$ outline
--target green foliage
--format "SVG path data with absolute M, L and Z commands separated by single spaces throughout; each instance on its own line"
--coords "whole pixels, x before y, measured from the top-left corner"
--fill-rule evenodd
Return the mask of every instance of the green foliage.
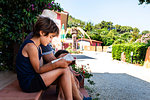
M 70 15 L 68 19 L 68 23 L 67 27 L 78 27 L 78 26 L 82 28 L 85 27 L 85 22 L 78 19 L 76 19 Z
M 137 33 L 133 33 L 131 37 L 132 37 L 130 41 L 130 43 L 132 43 L 136 41 L 138 39 L 142 37 L 142 35 Z
M 120 26 L 120 31 L 117 32 L 120 32 L 121 34 L 127 32 L 132 32 L 133 30 L 133 28 L 129 26 Z
M 73 51 L 72 48 L 72 44 L 69 44 L 69 47 L 65 49 L 70 53 L 75 54 L 79 54 L 81 52 L 79 51 Z
M 54 0 L 0 0 L 0 7 L 1 5 L 0 12 L 0 27 L 1 25 L 0 32 L 0 36 L 1 34 L 0 41 L 0 50 L 2 53 L 0 56 L 0 61 L 4 63 L 0 66 L 0 67 L 7 66 L 13 66 L 13 64 L 12 64 L 16 55 L 13 54 L 17 51 L 14 51 L 15 47 L 12 47 L 16 44 L 21 44 L 27 34 L 27 33 L 31 32 L 32 28 L 33 25 L 37 18 L 37 16 L 41 14 L 43 9 L 48 9 L 56 11 L 60 11 L 63 10 L 58 3 L 54 3 Z M 1 71 L 1 67 L 0 69 Z
M 116 31 L 119 32 L 121 31 L 121 25 L 116 24 L 115 27 Z
M 129 42 L 132 37 L 132 33 L 130 32 L 126 32 L 122 34 L 121 35 L 121 40 L 124 40 L 125 42 Z
M 91 22 L 87 22 L 84 29 L 87 33 L 87 31 L 92 31 L 93 29 L 93 24 Z
M 144 63 L 146 52 L 146 51 L 148 47 L 149 45 L 150 47 L 150 44 L 140 43 L 136 43 L 128 44 L 130 43 L 127 43 L 123 44 L 117 44 L 112 46 L 112 55 L 113 59 L 120 60 L 121 60 L 121 53 L 124 52 L 126 57 L 126 62 L 132 63 L 131 62 L 131 52 L 133 52 L 133 63 L 135 64 L 139 64 L 143 65 Z
M 108 28 L 106 29 L 111 30 L 113 27 L 113 23 L 112 22 L 100 21 L 102 22 L 95 25 L 95 29 L 99 29 Z
M 94 25 L 90 22 L 88 22 L 85 24 L 86 23 L 78 19 L 76 19 L 71 16 L 69 16 L 68 25 L 68 27 L 72 27 L 72 26 L 76 27 L 80 27 L 84 29 L 91 38 L 91 39 L 101 41 L 104 43 L 102 45 L 108 46 L 113 44 L 115 41 L 115 44 L 122 43 L 134 42 L 139 38 L 142 36 L 138 33 L 140 32 L 138 28 L 133 28 L 130 26 L 123 26 L 116 24 L 117 25 L 113 25 L 113 22 L 109 21 L 108 22 L 106 21 L 102 21 L 99 23 L 95 25 Z M 67 37 L 71 37 L 68 33 Z M 78 38 L 80 37 L 79 35 Z M 85 38 L 87 38 L 86 36 Z
M 113 44 L 120 44 L 125 43 L 125 41 L 121 39 L 116 40 Z
M 135 27 L 134 29 L 133 27 L 133 33 L 135 33 L 137 34 L 141 31 L 139 29 Z
M 144 30 L 143 32 L 142 30 L 142 35 L 146 35 L 146 34 L 150 33 L 150 31 L 146 30 Z
M 72 36 L 71 32 L 68 32 L 66 36 L 66 38 L 72 38 Z
M 144 3 L 149 4 L 150 4 L 150 0 L 139 0 L 139 3 L 140 5 Z
M 87 67 L 89 65 L 85 66 L 87 65 L 81 65 L 81 66 L 74 64 L 73 63 L 72 67 L 74 71 L 78 72 L 78 73 L 83 75 L 85 79 L 86 78 L 87 78 L 89 83 L 92 85 L 96 84 L 93 82 L 95 81 L 91 81 L 90 78 L 94 75 L 92 74 L 91 73 Z
M 89 35 L 91 39 L 95 40 L 102 41 L 101 35 L 97 32 L 95 31 L 91 31 L 86 33 Z

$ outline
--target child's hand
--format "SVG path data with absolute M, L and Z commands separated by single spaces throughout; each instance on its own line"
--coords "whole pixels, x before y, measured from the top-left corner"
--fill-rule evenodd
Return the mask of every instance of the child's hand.
M 64 53 L 60 55 L 56 58 L 59 58 L 63 57 L 69 53 Z
M 65 68 L 68 67 L 69 64 L 73 62 L 72 61 L 68 61 L 64 59 L 60 59 L 57 63 L 58 63 L 59 67 Z

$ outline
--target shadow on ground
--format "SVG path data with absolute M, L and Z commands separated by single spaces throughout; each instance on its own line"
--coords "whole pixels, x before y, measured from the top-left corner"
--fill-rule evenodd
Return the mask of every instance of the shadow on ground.
M 100 95 L 98 97 L 99 99 L 97 100 L 150 100 L 150 83 L 140 79 L 124 73 L 93 73 L 93 77 L 90 79 L 93 80 L 96 84 L 94 86 L 90 85 L 87 81 L 85 81 L 85 85 L 89 87 L 94 90 L 95 93 L 99 93 Z
M 95 59 L 95 58 L 83 55 L 72 55 L 72 56 L 77 58 L 78 59 Z

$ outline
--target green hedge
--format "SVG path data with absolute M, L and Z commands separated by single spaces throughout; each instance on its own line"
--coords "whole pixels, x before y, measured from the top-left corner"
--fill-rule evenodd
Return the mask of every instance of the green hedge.
M 136 43 L 128 44 L 130 43 L 126 43 L 124 44 L 117 44 L 112 46 L 112 55 L 113 59 L 120 60 L 121 60 L 121 53 L 124 52 L 126 57 L 126 62 L 132 63 L 131 62 L 131 52 L 133 52 L 133 64 L 138 64 L 143 65 L 144 63 L 146 52 L 146 51 L 148 47 L 149 45 L 150 47 L 150 44 L 140 43 Z
M 60 7 L 60 4 L 53 2 L 56 0 L 0 0 L 0 53 L 0 71 L 8 68 L 8 70 L 12 70 L 15 69 L 15 61 L 18 50 L 20 45 L 28 34 L 32 31 L 32 27 L 36 21 L 37 20 L 37 16 L 41 14 L 44 9 L 47 9 L 57 11 L 59 12 L 63 10 L 64 9 Z

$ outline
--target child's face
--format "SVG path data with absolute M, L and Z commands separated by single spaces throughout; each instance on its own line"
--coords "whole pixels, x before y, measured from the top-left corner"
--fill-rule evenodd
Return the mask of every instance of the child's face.
M 50 33 L 46 36 L 42 35 L 44 36 L 41 36 L 41 44 L 45 46 L 46 46 L 50 43 L 52 42 L 53 37 L 57 36 L 56 35 L 56 33 Z

